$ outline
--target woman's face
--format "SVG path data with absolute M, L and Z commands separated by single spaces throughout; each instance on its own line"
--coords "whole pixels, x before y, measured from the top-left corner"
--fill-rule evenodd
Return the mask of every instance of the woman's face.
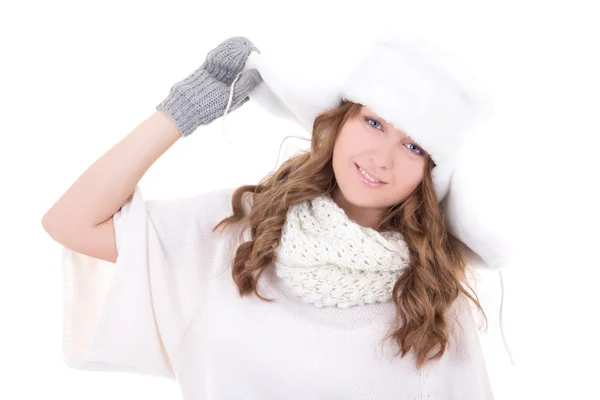
M 404 133 L 385 121 L 367 107 L 363 105 L 360 112 L 355 116 L 347 120 L 336 139 L 333 154 L 333 169 L 339 187 L 333 194 L 333 198 L 339 206 L 345 210 L 346 214 L 360 225 L 375 228 L 384 216 L 389 207 L 402 201 L 413 192 L 422 180 L 427 156 L 426 151 Z M 373 186 L 363 182 L 367 179 L 359 170 L 359 166 L 374 178 L 382 182 Z

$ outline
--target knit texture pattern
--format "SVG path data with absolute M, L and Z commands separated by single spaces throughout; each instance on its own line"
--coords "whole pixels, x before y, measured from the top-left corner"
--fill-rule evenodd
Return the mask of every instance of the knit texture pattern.
M 172 86 L 168 96 L 155 108 L 164 110 L 174 119 L 183 137 L 190 135 L 201 125 L 206 125 L 224 115 L 229 99 L 230 93 L 233 89 L 232 100 L 229 112 L 237 109 L 249 100 L 249 93 L 262 79 L 257 70 L 250 70 L 242 72 L 249 54 L 253 51 L 259 51 L 250 41 L 243 37 L 233 37 L 226 40 L 208 53 L 206 59 L 202 65 L 186 78 Z M 241 76 L 236 80 L 238 74 Z
M 392 290 L 395 282 L 409 263 L 409 254 L 407 245 L 401 233 L 392 231 L 379 233 L 374 229 L 361 226 L 349 218 L 343 209 L 338 206 L 328 193 L 309 200 L 290 206 L 282 231 L 281 241 L 275 251 L 276 255 L 275 267 L 276 273 L 290 289 L 295 294 L 318 307 L 336 306 L 341 308 L 389 301 L 392 297 Z

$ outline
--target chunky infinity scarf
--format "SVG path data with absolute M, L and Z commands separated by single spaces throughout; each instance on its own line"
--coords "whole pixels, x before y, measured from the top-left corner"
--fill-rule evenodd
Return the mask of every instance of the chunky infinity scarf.
M 280 243 L 276 250 L 275 272 L 293 292 L 304 300 L 319 307 L 328 306 L 337 306 L 342 308 L 379 302 L 390 301 L 394 284 L 403 269 L 408 266 L 409 260 L 408 248 L 401 233 L 397 232 L 378 232 L 372 228 L 362 227 L 350 219 L 328 193 L 294 205 L 289 208 Z

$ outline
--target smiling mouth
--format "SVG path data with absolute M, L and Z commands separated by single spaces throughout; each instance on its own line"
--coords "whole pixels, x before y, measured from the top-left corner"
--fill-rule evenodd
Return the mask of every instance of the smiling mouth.
M 359 172 L 360 174 L 360 169 L 361 169 L 363 168 L 359 166 L 359 165 L 355 163 L 355 165 Z M 388 183 L 380 180 L 379 181 L 378 183 L 385 184 L 386 184 Z M 377 179 L 375 178 L 370 174 L 369 174 L 373 179 Z M 368 173 L 367 171 L 363 169 L 364 171 Z

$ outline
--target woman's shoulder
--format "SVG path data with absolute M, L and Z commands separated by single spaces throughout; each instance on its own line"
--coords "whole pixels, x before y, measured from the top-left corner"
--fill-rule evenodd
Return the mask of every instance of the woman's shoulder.
M 149 218 L 157 231 L 172 233 L 177 230 L 187 230 L 192 229 L 197 232 L 204 232 L 204 236 L 212 234 L 212 228 L 222 220 L 233 214 L 232 199 L 233 194 L 237 188 L 235 187 L 222 187 L 203 191 L 190 195 L 183 196 L 172 199 L 151 199 L 146 201 L 146 211 Z
M 202 191 L 191 195 L 187 195 L 171 199 L 150 199 L 146 201 L 146 206 L 147 210 L 153 213 L 170 214 L 174 217 L 188 217 L 214 215 L 230 212 L 232 210 L 231 203 L 232 196 L 236 188 L 232 187 L 218 188 Z

